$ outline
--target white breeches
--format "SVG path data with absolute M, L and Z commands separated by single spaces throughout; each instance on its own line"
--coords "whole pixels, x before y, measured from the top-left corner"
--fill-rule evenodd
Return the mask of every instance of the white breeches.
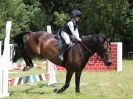
M 62 31 L 61 34 L 62 38 L 66 41 L 64 42 L 69 45 L 71 43 L 70 38 L 68 34 L 66 32 Z

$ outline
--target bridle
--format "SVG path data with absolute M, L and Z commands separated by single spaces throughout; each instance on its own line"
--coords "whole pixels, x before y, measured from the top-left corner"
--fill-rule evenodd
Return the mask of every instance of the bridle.
M 88 52 L 90 52 L 90 54 L 94 54 L 93 53 L 84 43 L 79 41 L 79 43 L 85 47 Z M 96 58 L 102 61 L 104 59 L 102 59 L 98 56 L 96 56 Z
M 93 55 L 97 58 L 95 59 L 94 63 L 93 63 L 89 65 L 94 65 L 97 61 L 98 60 L 103 61 L 106 57 L 101 58 L 101 56 L 100 58 L 97 54 Z M 83 42 L 77 41 L 82 45 L 83 45 L 86 50 L 91 54 L 93 54 L 93 53 Z M 103 44 L 107 42 L 107 50 L 109 54 L 111 52 L 109 52 L 111 48 L 110 47 L 110 43 L 106 40 L 108 39 L 105 39 Z M 99 49 L 101 45 L 98 45 L 98 47 Z M 82 54 L 83 60 L 84 58 Z M 81 54 L 83 53 L 81 52 L 80 50 Z M 109 51 L 108 49 L 109 47 Z

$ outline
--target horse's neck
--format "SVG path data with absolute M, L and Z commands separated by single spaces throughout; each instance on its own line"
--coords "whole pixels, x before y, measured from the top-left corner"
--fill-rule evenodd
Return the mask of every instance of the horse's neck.
M 93 55 L 94 52 L 92 50 L 88 45 L 89 44 L 86 44 L 83 42 L 79 43 L 76 43 L 78 44 L 74 47 L 75 51 L 81 55 L 82 59 L 87 60 L 88 60 L 89 57 Z
M 84 38 L 82 42 L 84 45 L 80 44 L 83 46 L 83 50 L 82 51 L 84 54 L 85 59 L 87 59 L 93 55 L 95 52 L 96 54 L 97 47 L 97 43 L 94 37 L 95 36 L 90 35 L 92 36 L 86 36 L 88 37 Z
M 83 41 L 81 45 L 84 47 L 88 53 L 93 54 L 97 51 L 96 50 L 97 47 L 95 43 L 91 41 L 87 42 L 88 41 Z M 83 44 L 84 45 L 82 45 L 82 44 Z

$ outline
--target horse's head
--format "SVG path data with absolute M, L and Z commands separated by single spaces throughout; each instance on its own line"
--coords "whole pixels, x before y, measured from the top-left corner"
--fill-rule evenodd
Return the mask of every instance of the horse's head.
M 111 52 L 110 54 L 111 49 L 110 40 L 109 38 L 108 40 L 104 34 L 99 34 L 98 37 L 98 42 L 97 51 L 96 51 L 99 56 L 101 57 L 104 62 L 104 63 L 106 66 L 110 66 L 112 64 L 111 55 L 110 56 Z

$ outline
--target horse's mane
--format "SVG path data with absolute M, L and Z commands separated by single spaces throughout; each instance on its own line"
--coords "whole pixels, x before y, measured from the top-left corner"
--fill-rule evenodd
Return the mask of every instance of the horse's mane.
M 84 35 L 80 38 L 85 39 L 87 39 L 92 37 L 92 35 Z
M 82 38 L 84 41 L 88 40 L 86 41 L 92 40 L 97 41 L 98 40 L 105 39 L 107 37 L 102 33 L 98 33 L 100 34 L 89 35 L 85 36 L 87 35 L 82 36 Z
M 97 41 L 97 36 L 95 35 L 88 35 L 86 36 L 82 36 L 82 39 L 84 43 L 92 42 L 93 41 Z

